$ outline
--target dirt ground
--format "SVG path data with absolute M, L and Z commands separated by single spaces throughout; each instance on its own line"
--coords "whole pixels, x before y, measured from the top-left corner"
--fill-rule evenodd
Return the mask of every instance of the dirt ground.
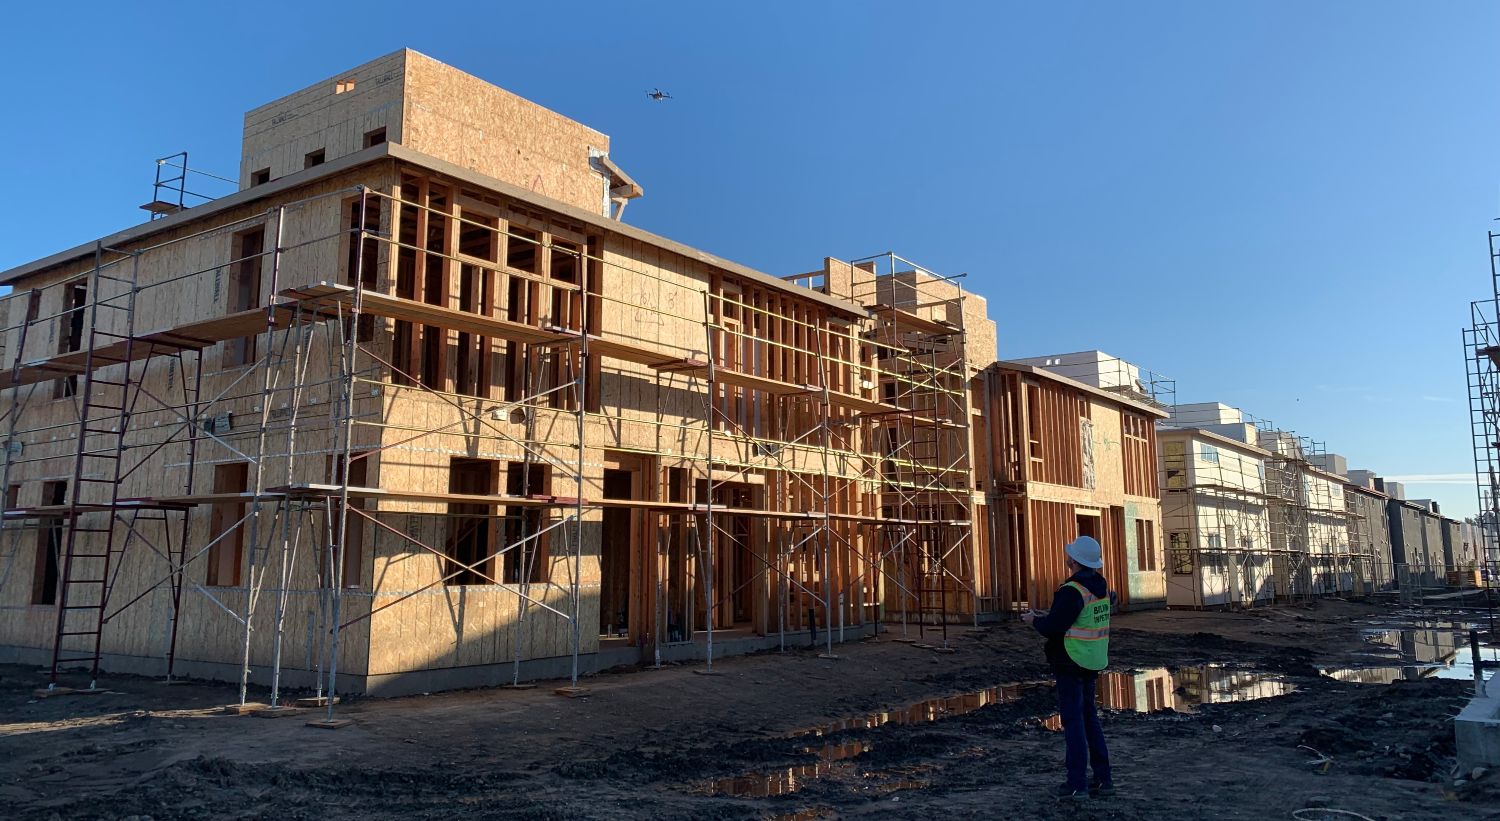
M 1112 670 L 1216 664 L 1274 674 L 1296 689 L 1276 698 L 1196 707 L 1192 713 L 1109 711 L 1105 719 L 1120 794 L 1061 808 L 1048 794 L 1061 781 L 1062 737 L 1049 727 L 1054 695 L 1044 684 L 976 694 L 1002 684 L 1046 680 L 1039 638 L 1017 623 L 955 633 L 951 655 L 924 649 L 888 635 L 839 647 L 836 661 L 806 649 L 721 660 L 710 677 L 698 665 L 612 673 L 587 679 L 587 698 L 562 698 L 550 689 L 469 691 L 386 700 L 354 700 L 339 709 L 354 724 L 335 731 L 307 728 L 304 716 L 269 718 L 225 715 L 218 707 L 235 699 L 235 688 L 206 682 L 168 687 L 146 679 L 108 676 L 109 694 L 36 699 L 31 691 L 46 679 L 33 668 L 0 667 L 0 819 L 317 818 L 813 818 L 859 817 L 1215 819 L 1289 818 L 1298 808 L 1334 807 L 1374 819 L 1500 818 L 1500 790 L 1492 773 L 1454 787 L 1452 722 L 1468 690 L 1464 682 L 1431 679 L 1387 685 L 1349 684 L 1318 676 L 1318 668 L 1356 660 L 1361 622 L 1387 612 L 1371 604 L 1325 602 L 1242 613 L 1153 612 L 1116 617 Z M 1347 819 L 1355 816 L 1316 812 L 1301 817 Z M 731 787 L 762 797 L 723 795 Z

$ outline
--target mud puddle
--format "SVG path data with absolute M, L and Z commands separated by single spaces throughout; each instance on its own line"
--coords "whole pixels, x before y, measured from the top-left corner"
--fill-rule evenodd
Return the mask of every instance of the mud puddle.
M 749 798 L 766 798 L 792 794 L 812 781 L 836 775 L 853 776 L 857 767 L 847 760 L 873 748 L 869 743 L 851 742 L 843 745 L 831 745 L 819 751 L 820 758 L 817 762 L 722 778 L 699 786 L 691 792 L 704 795 L 719 795 Z M 935 768 L 928 766 L 919 766 L 888 770 L 858 771 L 860 785 L 858 791 L 877 795 L 924 788 L 929 784 L 921 776 Z M 833 748 L 836 757 L 825 759 L 820 757 Z
M 1295 686 L 1275 675 L 1217 665 L 1203 665 L 1169 669 L 1165 667 L 1126 672 L 1107 671 L 1099 676 L 1096 700 L 1103 709 L 1149 713 L 1164 710 L 1190 714 L 1200 705 L 1274 698 L 1295 691 Z M 848 777 L 858 774 L 859 790 L 881 794 L 927 787 L 923 774 L 934 768 L 926 765 L 890 770 L 860 771 L 854 759 L 875 747 L 874 741 L 850 740 L 801 748 L 798 752 L 815 754 L 817 761 L 721 778 L 693 787 L 694 794 L 763 798 L 792 794 L 811 781 L 835 776 Z M 917 725 L 937 722 L 971 713 L 991 705 L 1017 701 L 1028 691 L 1051 688 L 1051 682 L 1011 683 L 956 695 L 928 699 L 899 708 L 849 717 L 792 733 L 789 738 L 813 738 L 892 725 Z M 1061 730 L 1060 718 L 1056 714 L 1034 717 L 1044 728 Z
M 1364 648 L 1353 655 L 1372 659 L 1370 663 L 1324 668 L 1319 671 L 1327 677 L 1354 683 L 1385 684 L 1429 678 L 1472 680 L 1476 664 L 1486 671 L 1486 678 L 1493 675 L 1493 669 L 1500 664 L 1500 647 L 1491 635 L 1481 643 L 1477 663 L 1468 640 L 1468 631 L 1478 625 L 1459 621 L 1419 620 L 1398 625 L 1386 624 L 1363 629 Z
M 1461 645 L 1439 660 L 1430 662 L 1407 662 L 1391 664 L 1377 664 L 1321 669 L 1322 675 L 1346 682 L 1368 684 L 1389 684 L 1399 681 L 1412 681 L 1430 678 L 1461 680 L 1473 680 L 1475 663 L 1473 652 L 1469 646 Z M 1500 666 L 1500 644 L 1481 644 L 1479 663 L 1487 680 L 1495 675 L 1496 668 Z
M 1198 706 L 1273 698 L 1293 693 L 1297 687 L 1277 675 L 1219 665 L 1200 665 L 1174 669 L 1160 668 L 1127 674 L 1104 674 L 1100 677 L 1097 700 L 1100 705 L 1108 709 L 1144 712 L 1170 710 L 1181 713 L 1193 713 Z

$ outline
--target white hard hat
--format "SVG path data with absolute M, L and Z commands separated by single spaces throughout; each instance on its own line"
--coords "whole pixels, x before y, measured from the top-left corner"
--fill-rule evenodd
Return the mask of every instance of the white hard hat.
M 1102 552 L 1099 542 L 1090 536 L 1080 536 L 1065 546 L 1065 554 L 1074 561 L 1085 567 L 1099 569 L 1103 567 Z

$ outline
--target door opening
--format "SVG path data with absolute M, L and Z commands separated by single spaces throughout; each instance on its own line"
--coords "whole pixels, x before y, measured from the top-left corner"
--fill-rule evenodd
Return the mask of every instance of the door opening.
M 634 511 L 628 508 L 608 507 L 604 509 L 600 547 L 601 559 L 601 586 L 599 612 L 599 633 L 601 637 L 621 637 L 629 635 L 632 619 L 630 590 L 631 560 L 637 549 Z M 633 499 L 637 475 L 634 471 L 618 469 L 605 469 L 603 486 L 606 499 Z

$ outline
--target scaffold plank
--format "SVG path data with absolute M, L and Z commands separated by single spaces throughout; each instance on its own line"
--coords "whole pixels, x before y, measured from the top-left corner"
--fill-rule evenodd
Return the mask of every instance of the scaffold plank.
M 540 328 L 523 323 L 432 305 L 368 290 L 360 296 L 361 310 L 372 314 L 486 336 L 534 344 L 564 344 L 582 341 L 582 335 L 564 330 Z M 708 380 L 709 364 L 706 360 L 676 357 L 653 348 L 589 335 L 588 342 L 591 351 L 667 372 L 684 374 Z M 791 383 L 716 366 L 713 370 L 714 382 L 781 396 L 820 394 L 822 389 L 812 385 Z M 353 304 L 355 297 L 353 286 L 324 282 L 311 285 L 283 291 L 282 296 L 316 305 Z M 867 412 L 900 412 L 900 408 L 873 399 L 831 391 L 828 399 L 836 406 Z
M 268 329 L 268 311 L 264 306 L 136 335 L 131 339 L 122 336 L 118 341 L 93 349 L 93 362 L 97 368 L 177 353 L 184 350 L 201 350 L 223 341 L 259 334 Z M 15 373 L 8 372 L 0 373 L 0 389 L 35 383 L 83 373 L 89 356 L 87 348 L 23 362 Z M 271 325 L 278 329 L 289 327 L 296 317 L 295 305 L 281 304 L 273 307 L 269 313 Z
M 871 312 L 893 324 L 900 331 L 910 331 L 939 336 L 943 336 L 961 333 L 963 329 L 945 321 L 933 320 L 894 306 L 883 304 L 878 304 L 870 307 Z

